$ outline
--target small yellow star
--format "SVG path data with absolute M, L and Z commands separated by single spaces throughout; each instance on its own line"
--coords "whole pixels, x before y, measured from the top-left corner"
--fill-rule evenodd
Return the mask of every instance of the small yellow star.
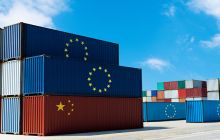
M 94 73 L 96 70 L 96 68 L 93 68 Z
M 107 92 L 107 90 L 108 89 L 104 88 L 104 92 Z
M 77 38 L 74 40 L 77 42 L 80 40 Z
M 96 91 L 96 88 L 94 86 L 93 91 Z
M 71 109 L 72 113 L 74 110 L 75 109 Z
M 107 85 L 108 88 L 110 88 L 110 85 Z
M 88 52 L 86 52 L 85 55 L 88 56 Z
M 99 93 L 102 93 L 102 91 L 103 90 L 99 89 Z
M 91 78 L 90 77 L 86 80 L 91 81 Z
M 109 75 L 108 73 L 108 77 L 111 77 L 110 73 Z
M 92 83 L 89 83 L 90 88 L 92 85 Z
M 81 45 L 84 45 L 84 42 L 82 40 Z
M 106 68 L 104 71 L 106 74 L 108 72 Z
M 69 104 L 71 101 L 72 100 L 68 100 Z
M 87 57 L 84 57 L 84 61 L 87 61 Z
M 92 72 L 89 72 L 89 75 L 92 76 Z
M 66 58 L 69 58 L 69 54 L 66 54 Z
M 68 116 L 70 116 L 70 113 L 68 113 Z
M 65 104 L 64 106 L 61 101 L 59 104 L 60 105 L 56 105 L 58 109 L 57 110 L 57 111 L 61 111 L 59 110 L 64 111 Z
M 73 41 L 71 38 L 70 40 L 71 44 Z
M 107 82 L 112 83 L 112 80 L 111 79 Z
M 65 47 L 64 52 L 68 52 L 68 49 L 66 48 Z
M 83 48 L 86 50 L 89 48 L 85 47 Z
M 74 104 L 71 104 L 71 106 L 74 106 Z
M 67 42 L 66 44 L 67 48 L 69 45 Z
M 97 68 L 100 70 L 102 70 L 102 67 Z

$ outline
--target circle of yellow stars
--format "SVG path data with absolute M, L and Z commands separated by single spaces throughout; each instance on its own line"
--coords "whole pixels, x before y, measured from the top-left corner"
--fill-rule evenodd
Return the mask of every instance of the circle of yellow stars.
M 68 43 L 65 44 L 64 53 L 66 58 L 69 58 L 70 57 L 69 48 L 71 45 L 72 44 L 75 42 L 80 43 L 81 47 L 84 49 L 85 53 L 83 59 L 85 61 L 89 60 L 88 59 L 88 55 L 89 55 L 88 51 L 88 47 L 86 46 L 84 41 L 81 41 L 77 38 L 73 39 L 70 39 Z
M 64 105 L 60 100 L 60 102 L 57 106 L 56 104 L 57 108 L 57 111 L 64 111 L 64 107 L 67 105 Z M 70 101 L 72 100 L 68 100 L 68 104 L 70 104 L 71 108 L 72 109 L 68 111 L 67 114 L 69 116 L 72 114 L 70 113 L 74 111 L 74 104 Z
M 220 104 L 218 104 L 217 109 L 217 114 L 220 119 Z
M 112 81 L 111 78 L 111 74 L 109 73 L 107 69 L 103 68 L 100 66 L 98 67 L 94 67 L 93 66 L 92 71 L 89 72 L 89 75 L 87 79 L 89 87 L 91 87 L 91 89 L 95 92 L 101 93 L 105 93 L 107 92 L 110 87 L 111 89 L 111 85 Z M 106 75 L 108 79 L 107 83 L 105 87 L 101 88 L 96 87 L 92 81 L 94 73 L 98 72 L 96 71 L 104 72 Z
M 174 105 L 170 104 L 166 106 L 165 109 L 165 114 L 167 118 L 171 119 L 175 117 L 176 115 L 176 107 Z M 173 109 L 173 114 L 170 114 L 167 112 L 168 108 Z

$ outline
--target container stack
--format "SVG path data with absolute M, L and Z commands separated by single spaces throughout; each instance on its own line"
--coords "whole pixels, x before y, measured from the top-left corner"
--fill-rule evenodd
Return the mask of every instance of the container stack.
M 220 83 L 218 78 L 217 78 L 215 79 L 208 79 L 207 82 L 207 93 L 208 91 L 207 95 L 207 99 L 210 100 L 219 100 L 220 98 L 220 94 L 219 96 L 220 92 L 219 93 L 220 89 L 219 87 Z
M 1 80 L 0 81 L 0 131 L 1 129 L 1 103 L 2 93 L 2 89 L 1 91 L 2 88 L 1 87 L 2 83 L 1 85 Z M 1 47 L 2 49 L 3 41 L 3 31 L 0 27 L 0 49 Z M 1 74 L 2 72 L 1 71 L 2 69 L 0 64 L 0 78 L 1 78 Z M 0 61 L 2 61 L 2 56 L 0 55 Z M 1 51 L 1 49 L 0 50 L 0 54 L 2 54 Z
M 157 90 L 148 90 L 146 91 L 142 91 L 143 94 L 142 95 L 143 102 L 157 102 Z
M 4 95 L 7 95 L 2 104 L 2 113 L 7 112 L 2 117 L 2 122 L 7 122 L 3 125 L 2 133 L 11 133 L 18 134 L 22 133 L 26 135 L 48 135 L 68 133 L 96 131 L 120 129 L 139 128 L 143 127 L 142 119 L 141 78 L 141 70 L 133 68 L 119 66 L 119 53 L 117 44 L 76 35 L 22 23 L 10 26 L 4 28 L 3 60 L 6 66 L 3 69 L 3 83 Z M 10 95 L 17 97 L 8 97 Z

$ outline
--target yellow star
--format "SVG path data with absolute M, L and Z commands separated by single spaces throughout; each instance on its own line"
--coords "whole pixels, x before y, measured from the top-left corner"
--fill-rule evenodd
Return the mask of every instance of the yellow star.
M 108 88 L 110 88 L 110 85 L 107 85 Z
M 67 42 L 66 44 L 67 48 L 69 45 Z
M 71 106 L 74 106 L 74 104 L 71 104 Z
M 107 73 L 107 69 L 105 69 L 104 72 Z
M 71 38 L 70 40 L 71 44 L 73 41 Z
M 91 78 L 90 77 L 86 80 L 91 81 Z
M 89 72 L 89 75 L 92 76 L 92 72 Z
M 86 52 L 85 55 L 88 56 L 88 52 Z
M 94 73 L 96 70 L 96 68 L 93 68 Z
M 70 116 L 70 113 L 68 113 L 68 116 Z
M 101 66 L 97 69 L 102 70 L 102 67 Z
M 96 91 L 96 88 L 94 86 L 93 91 Z
M 85 47 L 83 48 L 86 50 L 89 48 Z
M 108 89 L 104 88 L 104 92 L 107 92 L 107 90 Z
M 56 105 L 58 109 L 57 110 L 57 111 L 61 111 L 59 110 L 64 111 L 65 104 L 64 106 L 61 101 L 59 104 L 60 105 Z
M 89 83 L 90 88 L 92 85 L 92 83 Z
M 74 40 L 77 42 L 80 40 L 77 38 Z
M 112 80 L 111 79 L 107 82 L 112 83 Z
M 72 113 L 74 110 L 75 109 L 71 109 Z
M 70 55 L 66 54 L 66 58 L 69 58 L 69 56 Z
M 69 104 L 71 101 L 72 100 L 68 100 Z
M 99 93 L 102 93 L 102 91 L 103 90 L 99 89 Z
M 84 57 L 84 61 L 87 61 L 87 59 L 88 58 Z
M 111 77 L 110 73 L 109 75 L 108 73 L 108 77 Z
M 84 45 L 84 42 L 82 40 L 81 45 Z
M 68 52 L 68 49 L 66 48 L 65 47 L 64 52 Z

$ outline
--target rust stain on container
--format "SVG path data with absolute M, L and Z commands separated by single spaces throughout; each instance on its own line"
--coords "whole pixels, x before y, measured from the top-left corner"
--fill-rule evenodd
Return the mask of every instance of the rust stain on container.
M 48 135 L 68 133 L 85 132 L 93 131 L 114 130 L 120 129 L 141 128 L 143 127 L 142 110 L 142 98 L 123 98 L 89 97 L 65 96 L 49 96 L 45 95 L 43 96 L 29 96 L 23 97 L 23 134 L 27 135 L 31 134 L 42 135 Z

